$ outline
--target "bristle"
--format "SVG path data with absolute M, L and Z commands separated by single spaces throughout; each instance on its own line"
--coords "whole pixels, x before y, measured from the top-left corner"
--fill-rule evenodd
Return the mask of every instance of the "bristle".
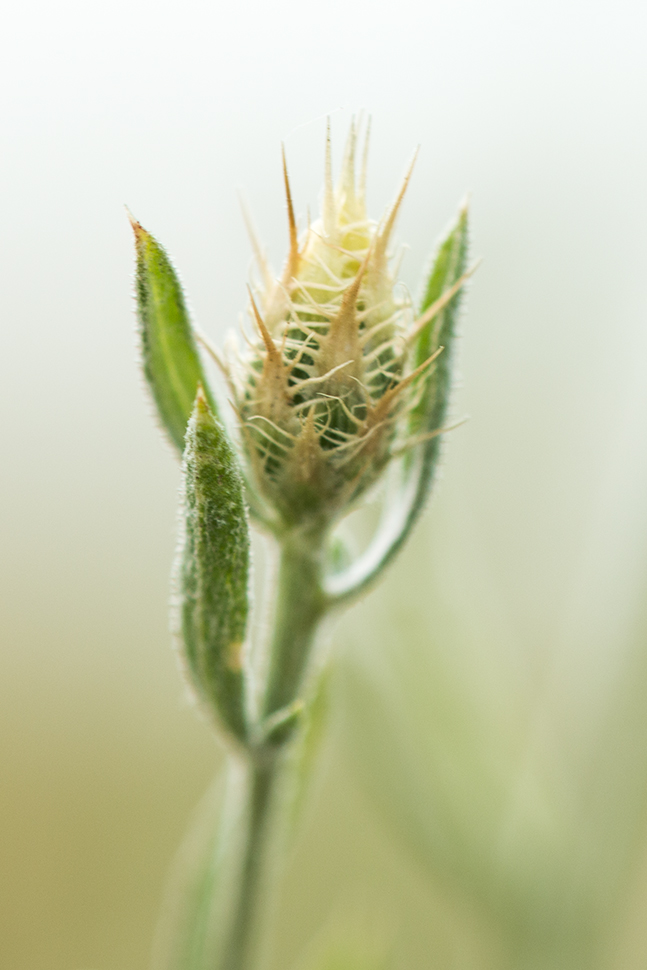
M 329 379 L 335 373 L 353 363 L 353 360 L 347 360 L 334 367 L 325 373 L 321 375 L 314 376 L 298 381 L 290 387 L 289 392 L 291 396 L 301 393 L 305 387 L 315 385 Z
M 284 144 L 282 147 L 282 160 L 287 209 L 288 213 L 289 237 L 289 241 L 290 247 L 288 260 L 289 272 L 288 279 L 292 279 L 296 275 L 298 268 L 299 254 L 296 222 L 291 192 L 287 167 Z
M 417 148 L 408 169 L 397 197 L 386 217 L 383 227 L 376 242 L 376 260 L 380 260 L 384 258 L 386 250 L 395 222 L 397 216 L 409 183 L 418 154 Z
M 428 308 L 418 319 L 414 321 L 412 329 L 407 333 L 406 338 L 408 343 L 416 339 L 422 329 L 443 310 L 478 268 L 482 261 L 479 257 L 458 280 L 435 301 Z
M 356 141 L 356 130 L 355 119 L 352 118 L 346 143 L 344 153 L 342 167 L 339 179 L 338 190 L 338 196 L 339 202 L 353 202 L 355 199 L 355 163 Z
M 366 132 L 364 138 L 364 147 L 363 151 L 361 172 L 358 193 L 358 198 L 361 204 L 365 207 L 366 197 L 367 171 L 369 147 L 371 128 L 371 115 L 368 116 Z
M 325 176 L 323 210 L 323 225 L 326 236 L 330 238 L 334 236 L 335 230 L 335 207 L 334 192 L 332 174 L 332 163 L 331 140 L 330 118 L 327 118 L 327 125 L 325 159 Z
M 228 378 L 230 375 L 230 368 L 210 339 L 198 328 L 195 325 L 193 329 L 197 341 L 202 345 L 212 358 L 224 376 Z
M 255 261 L 260 272 L 263 285 L 268 293 L 273 284 L 273 276 L 268 262 L 259 240 L 248 208 L 244 199 L 239 192 L 239 203 L 241 207 L 243 218 L 250 241 Z
M 273 340 L 259 312 L 251 290 L 248 286 L 249 295 L 255 320 L 267 351 L 269 357 L 274 360 L 281 360 L 280 353 Z
M 379 420 L 383 420 L 388 413 L 394 401 L 405 390 L 427 369 L 431 366 L 444 349 L 443 347 L 439 347 L 430 357 L 404 378 L 384 393 L 372 410 L 374 416 Z
M 326 338 L 327 343 L 332 343 L 340 340 L 342 333 L 348 338 L 352 333 L 355 339 L 359 340 L 358 324 L 356 306 L 360 288 L 372 254 L 371 250 L 369 250 L 352 281 L 344 290 L 338 313 L 331 321 L 329 331 Z

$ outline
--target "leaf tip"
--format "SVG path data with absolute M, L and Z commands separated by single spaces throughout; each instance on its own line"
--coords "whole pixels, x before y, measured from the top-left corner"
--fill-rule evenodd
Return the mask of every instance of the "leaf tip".
M 194 413 L 200 416 L 211 413 L 204 387 L 200 380 L 197 385 L 196 394 L 194 404 Z
M 150 235 L 143 227 L 141 224 L 134 216 L 127 206 L 124 206 L 126 213 L 135 236 L 136 245 L 140 243 Z
M 459 206 L 459 221 L 466 221 L 469 214 L 469 210 L 471 202 L 471 191 L 467 191 L 461 202 Z

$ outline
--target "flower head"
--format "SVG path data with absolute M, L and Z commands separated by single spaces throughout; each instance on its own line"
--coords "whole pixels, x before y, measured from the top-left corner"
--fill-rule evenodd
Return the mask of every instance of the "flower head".
M 356 175 L 356 128 L 352 123 L 337 186 L 332 186 L 330 136 L 326 144 L 326 173 L 321 217 L 299 236 L 284 156 L 283 161 L 291 247 L 280 279 L 273 279 L 259 246 L 252 236 L 262 281 L 250 295 L 249 313 L 255 331 L 244 352 L 236 352 L 226 365 L 254 485 L 286 525 L 332 521 L 375 482 L 393 456 L 405 450 L 411 439 L 407 417 L 417 406 L 441 348 L 437 347 L 415 367 L 411 340 L 427 320 L 414 322 L 410 298 L 404 287 L 396 283 L 390 249 L 393 227 L 412 172 L 410 167 L 396 200 L 379 223 L 368 218 L 365 205 L 366 139 L 360 176 Z

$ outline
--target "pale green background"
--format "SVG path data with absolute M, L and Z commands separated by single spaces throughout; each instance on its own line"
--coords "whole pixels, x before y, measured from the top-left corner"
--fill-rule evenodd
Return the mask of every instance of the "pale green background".
M 572 717 L 580 725 L 600 700 L 644 598 L 647 526 L 646 125 L 645 6 L 637 2 L 415 2 L 248 3 L 27 1 L 4 12 L 0 49 L 2 113 L 2 262 L 2 650 L 0 662 L 0 966 L 9 970 L 138 970 L 146 965 L 163 879 L 188 815 L 213 775 L 218 750 L 186 701 L 168 642 L 167 587 L 174 541 L 178 468 L 156 430 L 137 370 L 132 304 L 132 243 L 123 204 L 165 244 L 179 268 L 198 323 L 219 340 L 243 306 L 250 257 L 235 192 L 242 185 L 277 267 L 286 244 L 278 143 L 286 143 L 298 212 L 316 209 L 323 165 L 324 115 L 331 112 L 336 161 L 350 116 L 361 107 L 374 116 L 368 202 L 375 217 L 390 199 L 414 147 L 422 147 L 398 235 L 410 245 L 402 275 L 414 291 L 434 241 L 468 189 L 473 198 L 473 253 L 486 256 L 468 298 L 455 411 L 472 419 L 452 436 L 431 515 L 380 591 L 338 627 L 332 639 L 361 669 L 369 653 L 425 670 L 431 638 L 496 706 L 497 690 L 523 707 L 547 679 L 582 689 Z M 312 935 L 339 918 L 397 940 L 402 967 L 476 966 L 465 926 L 382 822 L 357 778 L 349 727 L 334 730 L 283 895 L 275 967 L 287 970 Z M 647 952 L 638 888 L 618 967 L 643 967 Z

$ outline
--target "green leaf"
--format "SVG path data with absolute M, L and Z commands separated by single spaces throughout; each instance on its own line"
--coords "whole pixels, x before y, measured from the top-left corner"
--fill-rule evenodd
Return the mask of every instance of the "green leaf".
M 152 391 L 162 425 L 181 455 L 184 449 L 185 432 L 199 383 L 206 389 L 206 383 L 181 286 L 175 271 L 164 249 L 140 224 L 132 220 L 135 237 L 137 261 L 136 276 L 137 307 L 142 343 L 142 353 L 144 373 Z M 207 390 L 208 399 L 214 413 L 217 409 Z
M 223 956 L 239 887 L 241 858 L 244 852 L 247 821 L 246 810 L 249 782 L 246 766 L 237 758 L 229 757 L 224 769 L 198 808 L 175 860 L 166 890 L 156 936 L 153 959 L 153 970 L 215 970 Z
M 213 415 L 200 386 L 187 431 L 183 468 L 184 476 L 184 529 L 177 582 L 180 633 L 190 674 L 199 693 L 215 711 L 225 726 L 241 741 L 247 737 L 244 703 L 243 647 L 246 631 L 248 611 L 249 534 L 243 494 L 243 483 L 236 458 L 223 428 Z
M 463 289 L 462 287 L 449 301 L 446 306 L 423 327 L 418 337 L 414 351 L 414 365 L 419 366 L 429 359 L 440 347 L 444 348 L 429 374 L 421 400 L 411 417 L 411 433 L 416 434 L 432 432 L 441 428 L 446 415 L 451 382 L 453 346 Z M 457 220 L 437 249 L 424 291 L 419 311 L 420 317 L 449 290 L 457 283 L 465 272 L 468 252 L 468 210 L 466 205 L 461 208 Z M 428 442 L 426 450 L 434 457 L 439 447 L 439 438 L 433 438 Z
M 299 725 L 299 731 L 289 751 L 287 775 L 284 798 L 286 808 L 287 828 L 290 838 L 295 837 L 312 785 L 315 774 L 320 761 L 320 756 L 330 718 L 332 663 L 330 659 L 313 681 L 305 698 Z
M 510 666 L 507 670 L 495 636 L 482 628 L 473 640 L 454 629 L 435 597 L 426 607 L 433 616 L 433 637 L 416 635 L 416 620 L 403 604 L 402 615 L 383 636 L 395 638 L 396 647 L 380 650 L 379 638 L 365 631 L 372 649 L 345 653 L 340 686 L 346 750 L 353 755 L 353 769 L 375 808 L 436 891 L 459 902 L 462 913 L 480 913 L 479 922 L 509 955 L 494 965 L 570 969 L 593 966 L 613 914 L 622 912 L 617 882 L 607 882 L 618 833 L 627 816 L 614 818 L 616 825 L 605 830 L 589 828 L 590 808 L 598 791 L 609 806 L 614 789 L 592 758 L 585 791 L 578 791 L 574 749 L 565 727 L 575 723 L 580 743 L 585 739 L 585 718 L 575 718 L 570 692 L 563 693 L 566 714 L 556 710 L 556 735 L 546 724 L 541 743 L 528 727 L 528 709 L 539 719 L 552 709 L 532 706 L 530 686 L 527 694 Z M 487 676 L 475 675 L 484 656 L 491 658 Z M 377 628 L 385 625 L 385 610 L 370 622 Z M 630 750 L 626 744 L 616 749 L 616 762 L 629 765 L 617 752 Z

